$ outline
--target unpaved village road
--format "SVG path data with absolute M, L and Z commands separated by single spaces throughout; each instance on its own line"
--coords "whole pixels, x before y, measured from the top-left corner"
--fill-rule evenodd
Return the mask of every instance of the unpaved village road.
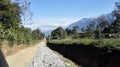
M 26 64 L 30 62 L 34 57 L 37 51 L 38 46 L 45 44 L 45 41 L 43 41 L 39 43 L 34 46 L 26 48 L 12 55 L 6 57 L 6 59 L 9 65 L 9 67 L 26 67 Z

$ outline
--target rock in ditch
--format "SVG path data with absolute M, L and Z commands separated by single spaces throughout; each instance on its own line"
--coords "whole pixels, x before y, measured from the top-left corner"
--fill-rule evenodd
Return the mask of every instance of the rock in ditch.
M 38 50 L 36 55 L 32 62 L 27 65 L 27 67 L 65 67 L 66 63 L 62 60 L 61 60 L 59 56 L 57 55 L 51 50 L 47 47 L 43 45 L 39 47 L 38 46 Z

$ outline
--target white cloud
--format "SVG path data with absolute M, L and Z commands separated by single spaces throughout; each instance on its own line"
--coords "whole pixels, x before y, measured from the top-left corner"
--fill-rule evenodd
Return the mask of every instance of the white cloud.
M 34 20 L 33 24 L 29 25 L 24 25 L 25 27 L 29 27 L 33 29 L 39 28 L 43 31 L 53 30 L 54 29 L 60 26 L 63 27 L 65 27 L 72 23 L 77 21 L 81 19 L 79 18 L 42 18 L 40 19 L 34 19 L 33 22 Z

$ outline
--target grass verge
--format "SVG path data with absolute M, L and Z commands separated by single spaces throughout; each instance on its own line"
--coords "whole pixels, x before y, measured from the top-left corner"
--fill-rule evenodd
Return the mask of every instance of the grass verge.
M 52 40 L 47 43 L 51 43 L 52 45 L 52 43 L 58 45 L 60 44 L 71 45 L 75 43 L 76 44 L 80 44 L 89 45 L 93 45 L 101 47 L 107 47 L 120 48 L 120 38 L 116 39 L 66 39 L 56 40 Z

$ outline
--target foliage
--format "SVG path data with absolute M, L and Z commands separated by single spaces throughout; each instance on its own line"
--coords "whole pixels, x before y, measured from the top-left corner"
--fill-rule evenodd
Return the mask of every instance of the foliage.
M 58 27 L 58 28 L 52 31 L 51 36 L 52 39 L 64 39 L 66 35 L 66 33 L 62 27 Z
M 85 45 L 92 45 L 100 47 L 106 47 L 110 48 L 108 47 L 115 48 L 119 48 L 120 46 L 120 39 L 97 39 L 99 40 L 92 39 L 88 39 L 84 38 L 86 39 L 76 39 L 78 40 L 69 39 L 55 40 L 51 40 L 47 43 L 58 44 L 56 45 L 62 44 L 67 45 L 78 44 L 82 45 L 80 44 Z
M 85 33 L 88 35 L 85 35 L 89 38 L 94 38 L 94 35 L 95 23 L 93 20 L 90 24 L 88 24 L 87 28 Z
M 79 34 L 78 33 L 79 27 L 78 26 L 74 26 L 73 29 L 72 34 L 73 32 L 73 37 L 71 38 L 75 39 L 78 39 L 79 38 Z
M 120 43 L 120 40 L 119 42 L 120 39 L 100 39 L 101 40 L 97 40 L 97 41 L 93 43 L 96 45 L 104 47 L 108 46 L 115 47 L 119 47 Z
M 72 30 L 68 28 L 65 29 L 67 35 L 69 36 L 73 34 Z
M 100 47 L 106 47 L 111 50 L 113 48 L 119 48 L 120 46 L 120 2 L 116 2 L 115 5 L 116 5 L 116 9 L 111 13 L 113 13 L 115 18 L 117 19 L 113 20 L 112 18 L 112 21 L 109 17 L 107 18 L 111 21 L 106 20 L 104 16 L 101 16 L 97 18 L 99 22 L 98 24 L 94 24 L 96 23 L 93 21 L 89 24 L 88 24 L 86 28 L 81 28 L 81 31 L 78 32 L 79 27 L 77 26 L 73 27 L 73 29 L 66 28 L 66 30 L 64 31 L 65 30 L 61 27 L 59 27 L 52 32 L 51 35 L 50 37 L 49 35 L 49 39 L 51 36 L 51 39 L 49 41 L 49 43 L 60 44 L 70 45 L 71 44 L 81 44 L 88 45 L 92 45 Z M 67 37 L 66 38 L 64 32 L 65 34 L 65 32 L 67 33 Z M 112 23 L 109 23 L 110 22 Z
M 50 40 L 49 43 L 59 44 L 57 45 L 62 44 L 68 45 L 73 44 L 75 43 L 76 44 L 82 44 L 87 45 L 97 40 L 93 39 L 88 39 L 84 38 L 86 39 L 67 39 L 55 40 Z
M 32 36 L 34 40 L 40 40 L 44 38 L 44 34 L 41 32 L 39 28 L 32 31 Z
M 26 0 L 24 0 L 24 3 L 22 3 L 18 1 L 12 2 L 9 0 L 0 0 L 0 43 L 4 41 L 8 41 L 10 46 L 12 47 L 14 43 L 15 44 L 19 44 L 17 45 L 22 44 L 28 44 L 33 40 L 35 39 L 36 40 L 35 38 L 34 37 L 32 37 L 36 35 L 32 34 L 32 30 L 28 28 L 26 28 L 22 25 L 22 21 L 21 21 L 23 16 L 25 16 L 26 12 L 30 12 L 29 9 L 29 2 L 28 4 Z M 36 34 L 40 36 L 39 37 L 39 39 L 37 39 L 38 40 L 40 39 L 43 39 L 44 36 L 42 32 L 41 34 L 40 30 L 39 33 Z M 28 18 L 27 19 L 28 21 Z M 40 37 L 41 35 L 41 38 Z

